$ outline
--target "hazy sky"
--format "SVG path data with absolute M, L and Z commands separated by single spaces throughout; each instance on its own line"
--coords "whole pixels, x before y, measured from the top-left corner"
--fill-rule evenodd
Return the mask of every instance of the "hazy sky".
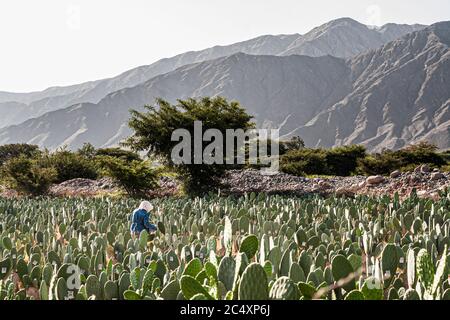
M 159 59 L 191 50 L 197 50 L 220 44 L 228 44 L 265 34 L 277 34 L 304 33 L 316 26 L 333 19 L 346 16 L 368 24 L 383 24 L 389 22 L 430 24 L 437 21 L 450 20 L 450 0 L 313 0 L 307 1 L 293 0 L 59 0 L 0 0 L 0 91 L 24 91 L 41 90 L 49 86 L 73 84 L 113 76 L 137 66 L 149 64 Z

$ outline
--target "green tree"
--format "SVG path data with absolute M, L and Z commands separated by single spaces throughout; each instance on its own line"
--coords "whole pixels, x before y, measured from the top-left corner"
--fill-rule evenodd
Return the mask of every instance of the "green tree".
M 140 197 L 144 197 L 149 191 L 158 187 L 158 175 L 157 170 L 151 168 L 149 162 L 145 161 L 140 161 L 134 160 L 130 162 L 120 158 L 109 156 L 102 156 L 97 159 L 104 171 L 105 175 L 110 177 L 124 189 L 129 196 L 137 198 Z
M 54 168 L 46 166 L 41 159 L 31 159 L 24 156 L 10 159 L 4 164 L 3 169 L 4 179 L 7 186 L 23 194 L 34 196 L 38 196 L 47 194 L 51 185 L 57 179 L 57 173 Z
M 212 187 L 217 186 L 219 179 L 224 173 L 227 168 L 227 164 L 199 164 L 174 163 L 171 157 L 172 149 L 180 142 L 172 140 L 172 133 L 178 129 L 186 129 L 194 138 L 194 121 L 201 121 L 203 125 L 203 131 L 210 129 L 218 129 L 224 137 L 227 129 L 240 129 L 244 130 L 255 127 L 251 121 L 252 116 L 248 115 L 238 102 L 228 102 L 225 98 L 219 97 L 212 98 L 207 97 L 200 99 L 178 100 L 178 104 L 173 105 L 166 101 L 158 99 L 155 106 L 146 106 L 147 112 L 132 111 L 132 117 L 128 124 L 135 133 L 128 140 L 126 144 L 136 151 L 145 151 L 158 157 L 165 164 L 174 170 L 183 179 L 185 191 L 190 194 L 200 194 L 210 191 Z M 191 143 L 190 162 L 194 163 L 194 143 Z M 204 142 L 201 150 L 212 142 Z M 226 139 L 223 139 L 223 150 L 225 150 Z

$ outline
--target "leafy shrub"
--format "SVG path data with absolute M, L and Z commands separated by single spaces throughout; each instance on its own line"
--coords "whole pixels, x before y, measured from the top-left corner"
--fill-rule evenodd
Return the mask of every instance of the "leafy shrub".
M 283 172 L 295 175 L 328 175 L 347 176 L 355 172 L 358 166 L 358 161 L 366 156 L 365 149 L 364 147 L 355 145 L 356 146 L 346 146 L 327 150 L 323 149 L 300 149 L 288 151 L 281 159 L 281 168 Z
M 393 171 L 398 169 L 411 171 L 416 167 L 422 164 L 427 164 L 433 167 L 439 167 L 443 166 L 447 163 L 445 159 L 444 155 L 437 153 L 437 147 L 431 144 L 424 142 L 409 146 L 397 151 L 386 150 L 382 152 L 367 157 L 359 162 L 359 172 L 366 174 L 384 174 L 386 175 Z
M 59 183 L 73 179 L 79 178 L 92 179 L 97 179 L 98 175 L 98 170 L 96 166 L 94 161 L 83 156 L 78 153 L 76 153 L 66 150 L 61 150 L 51 154 L 47 154 L 46 159 L 48 166 L 54 167 L 57 173 L 57 177 L 55 183 Z
M 22 156 L 29 158 L 32 158 L 40 154 L 41 152 L 38 147 L 39 146 L 34 145 L 24 144 L 9 144 L 5 145 L 0 145 L 0 166 L 10 159 L 15 158 Z
M 362 174 L 370 175 L 387 174 L 397 169 L 401 168 L 401 161 L 396 157 L 395 152 L 391 151 L 385 151 L 378 154 L 370 155 L 365 158 L 360 160 L 359 163 L 358 171 Z
M 21 155 L 20 157 L 11 159 L 4 164 L 3 168 L 3 172 L 7 186 L 19 192 L 20 193 L 35 196 L 43 195 L 47 194 L 51 185 L 57 179 L 57 172 L 54 168 L 46 166 L 44 162 L 40 159 L 31 159 Z
M 136 161 L 136 160 L 129 162 L 120 158 L 109 156 L 103 156 L 98 158 L 98 160 L 106 175 L 110 177 L 117 183 L 132 197 L 143 197 L 149 191 L 157 187 L 158 185 L 157 179 L 158 175 L 156 171 L 150 167 L 149 163 L 145 161 Z
M 350 146 L 346 146 L 334 148 L 326 151 L 326 158 L 327 168 L 328 174 L 340 176 L 348 176 L 356 172 L 358 166 L 359 160 L 366 158 L 366 150 L 363 146 L 355 145 Z
M 321 149 L 302 149 L 298 150 L 291 151 L 282 156 L 280 164 L 281 166 L 281 170 L 286 173 L 301 176 L 305 175 L 318 174 L 328 174 L 326 156 L 326 151 Z

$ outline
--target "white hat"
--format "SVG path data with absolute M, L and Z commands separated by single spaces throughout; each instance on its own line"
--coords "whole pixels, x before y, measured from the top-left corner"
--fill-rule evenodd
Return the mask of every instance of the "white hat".
M 139 209 L 142 209 L 148 212 L 152 211 L 154 207 L 153 206 L 149 201 L 142 201 L 139 207 Z

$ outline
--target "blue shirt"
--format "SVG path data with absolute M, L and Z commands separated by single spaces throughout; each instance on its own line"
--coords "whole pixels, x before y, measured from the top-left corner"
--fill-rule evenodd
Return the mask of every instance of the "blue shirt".
M 144 230 L 146 230 L 149 232 L 158 230 L 156 226 L 150 223 L 149 218 L 150 220 L 150 215 L 146 210 L 142 209 L 136 209 L 131 216 L 131 224 L 130 231 L 133 233 L 139 233 Z

